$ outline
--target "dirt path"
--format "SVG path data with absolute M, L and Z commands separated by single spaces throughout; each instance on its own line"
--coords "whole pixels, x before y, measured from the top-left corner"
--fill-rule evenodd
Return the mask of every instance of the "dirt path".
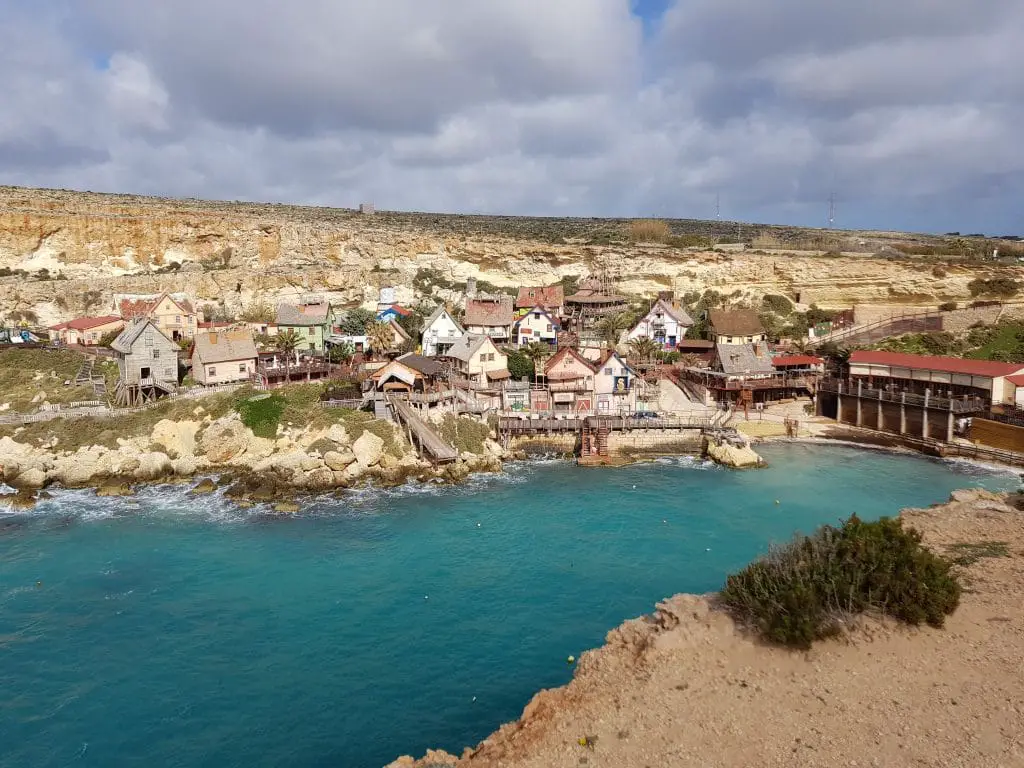
M 962 557 L 966 553 L 951 546 L 989 542 L 987 548 L 966 555 L 988 554 L 963 568 L 969 589 L 945 629 L 912 629 L 867 619 L 843 640 L 821 643 L 805 654 L 766 647 L 738 632 L 729 618 L 712 609 L 704 598 L 682 595 L 663 602 L 654 617 L 631 621 L 609 633 L 606 647 L 583 655 L 575 680 L 564 688 L 540 693 L 527 707 L 521 720 L 503 727 L 457 763 L 468 768 L 553 768 L 563 766 L 639 768 L 734 766 L 932 766 L 974 768 L 1024 766 L 1024 516 L 1000 497 L 974 491 L 957 493 L 947 506 L 903 512 L 904 519 L 924 533 L 927 544 Z M 405 757 L 396 766 L 453 764 L 452 757 L 437 752 L 418 764 Z

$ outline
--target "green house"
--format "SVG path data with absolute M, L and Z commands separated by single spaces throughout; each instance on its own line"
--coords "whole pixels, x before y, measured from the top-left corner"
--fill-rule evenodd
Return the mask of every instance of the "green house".
M 325 341 L 329 336 L 335 320 L 335 315 L 330 303 L 320 298 L 305 300 L 295 304 L 282 304 L 278 306 L 276 319 L 277 333 L 292 329 L 300 339 L 298 350 L 321 352 L 325 351 Z

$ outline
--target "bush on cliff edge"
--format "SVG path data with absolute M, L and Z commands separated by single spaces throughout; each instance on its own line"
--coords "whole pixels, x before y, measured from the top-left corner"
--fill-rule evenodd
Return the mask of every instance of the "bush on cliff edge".
M 839 633 L 841 620 L 866 611 L 876 611 L 913 625 L 925 623 L 939 628 L 960 602 L 961 586 L 951 571 L 952 563 L 923 547 L 918 531 L 903 528 L 900 519 L 883 518 L 875 522 L 864 522 L 854 515 L 837 528 L 825 525 L 810 537 L 799 537 L 787 545 L 772 548 L 767 555 L 728 578 L 720 597 L 740 621 L 754 627 L 770 642 L 806 649 L 815 641 Z

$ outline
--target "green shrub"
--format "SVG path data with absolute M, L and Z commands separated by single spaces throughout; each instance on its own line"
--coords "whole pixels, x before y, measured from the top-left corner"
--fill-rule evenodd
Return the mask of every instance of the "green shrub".
M 968 283 L 968 289 L 972 296 L 994 296 L 1008 298 L 1017 295 L 1021 285 L 1015 280 L 1008 278 L 994 278 L 988 279 L 976 278 Z
M 263 396 L 257 396 L 238 401 L 235 407 L 240 416 L 242 421 L 256 436 L 271 439 L 276 437 L 279 423 L 286 404 L 285 399 L 277 395 Z
M 790 299 L 782 295 L 776 294 L 768 294 L 763 297 L 762 302 L 764 309 L 782 316 L 788 316 L 793 312 L 794 306 Z
M 468 452 L 479 455 L 485 453 L 484 442 L 489 436 L 491 429 L 488 425 L 469 417 L 458 417 L 452 414 L 445 414 L 443 423 L 439 426 L 438 430 L 442 438 L 461 453 Z
M 838 528 L 824 526 L 810 537 L 799 537 L 787 545 L 770 549 L 769 554 L 729 577 L 720 596 L 737 618 L 758 631 L 770 642 L 806 649 L 815 641 L 838 633 L 843 619 L 872 609 L 913 625 L 924 623 L 940 628 L 959 603 L 961 585 L 951 571 L 952 563 L 923 547 L 918 531 L 903 528 L 900 519 L 884 518 L 876 522 L 865 522 L 853 515 Z

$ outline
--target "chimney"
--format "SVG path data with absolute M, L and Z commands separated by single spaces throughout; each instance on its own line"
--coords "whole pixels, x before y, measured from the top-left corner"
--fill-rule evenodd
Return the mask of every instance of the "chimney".
M 472 277 L 467 279 L 466 284 L 466 294 L 467 298 L 475 298 L 477 291 L 477 283 L 476 278 Z
M 218 334 L 215 332 L 209 332 L 209 341 L 211 345 L 217 344 L 218 338 Z

